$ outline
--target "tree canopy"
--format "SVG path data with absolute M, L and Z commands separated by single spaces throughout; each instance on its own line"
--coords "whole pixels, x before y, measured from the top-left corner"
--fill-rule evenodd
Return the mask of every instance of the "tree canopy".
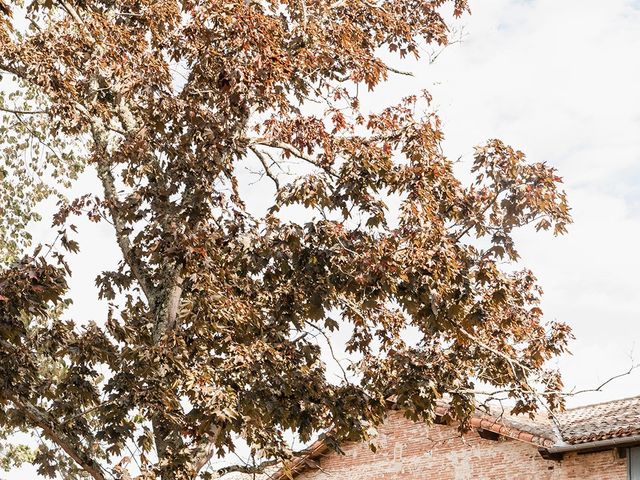
M 520 269 L 513 232 L 528 225 L 560 235 L 571 220 L 557 173 L 548 164 L 527 162 L 523 153 L 495 139 L 477 148 L 467 182 L 442 149 L 443 129 L 426 92 L 368 113 L 360 105 L 361 90 L 385 88 L 385 79 L 399 72 L 386 64 L 390 58 L 417 57 L 423 45 L 447 45 L 449 29 L 444 19 L 466 13 L 466 0 L 43 0 L 30 2 L 0 0 L 0 72 L 4 81 L 0 102 L 0 210 L 3 226 L 0 241 L 0 435 L 6 439 L 6 465 L 32 460 L 44 476 L 189 479 L 239 471 L 251 472 L 291 456 L 291 437 L 304 442 L 322 431 L 337 449 L 341 441 L 367 439 L 382 420 L 390 398 L 410 417 L 431 421 L 437 399 L 449 398 L 452 417 L 463 425 L 475 407 L 474 394 L 484 385 L 509 393 L 516 412 L 532 412 L 542 402 L 554 408 L 562 401 L 560 376 L 546 362 L 564 350 L 570 333 L 566 324 L 544 321 L 539 306 L 541 291 L 532 272 Z M 83 255 L 74 219 L 77 215 L 112 224 L 122 261 L 95 279 L 99 296 L 111 302 L 102 322 L 67 317 L 69 255 Z M 53 195 L 59 199 L 51 229 L 59 235 L 55 243 L 31 250 L 28 226 L 38 216 L 37 203 Z M 249 460 L 215 471 L 207 466 L 211 459 L 234 451 L 244 444 Z M 96 172 L 101 192 L 78 192 L 72 188 L 81 170 Z M 40 439 L 34 451 L 17 444 L 16 432 L 34 432 Z M 270 184 L 269 195 L 247 184 L 254 176 Z M 338 330 L 347 339 L 342 352 L 329 345 Z M 330 378 L 328 351 L 342 379 Z M 264 211 L 249 208 L 258 193 Z

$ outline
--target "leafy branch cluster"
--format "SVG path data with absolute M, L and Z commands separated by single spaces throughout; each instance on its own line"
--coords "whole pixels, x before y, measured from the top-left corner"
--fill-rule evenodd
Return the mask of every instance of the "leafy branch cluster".
M 563 323 L 544 323 L 539 305 L 541 291 L 530 270 L 512 271 L 518 256 L 512 233 L 528 225 L 562 234 L 571 218 L 557 172 L 543 163 L 528 163 L 522 153 L 494 139 L 475 150 L 471 185 L 461 182 L 441 147 L 443 131 L 425 93 L 372 113 L 361 110 L 359 88 L 378 89 L 395 70 L 380 60 L 380 49 L 417 57 L 420 43 L 447 45 L 446 6 L 458 16 L 467 10 L 466 1 L 363 0 L 162 0 L 47 0 L 24 5 L 0 3 L 0 72 L 23 87 L 12 103 L 3 102 L 6 164 L 12 168 L 0 198 L 11 207 L 1 214 L 24 236 L 36 202 L 49 194 L 34 177 L 71 182 L 85 162 L 97 175 L 102 192 L 61 200 L 52 225 L 59 233 L 59 244 L 15 262 L 21 243 L 4 243 L 4 257 L 13 261 L 0 274 L 0 427 L 36 432 L 43 437 L 34 461 L 45 475 L 83 473 L 95 478 L 183 479 L 210 476 L 209 461 L 246 445 L 261 467 L 239 463 L 215 472 L 254 472 L 291 456 L 290 436 L 305 442 L 322 430 L 338 449 L 340 441 L 365 439 L 382 420 L 390 397 L 411 418 L 433 420 L 437 400 L 450 397 L 452 417 L 464 426 L 474 407 L 475 384 L 488 384 L 510 392 L 517 412 L 533 412 L 542 399 L 554 408 L 562 403 L 560 376 L 545 364 L 564 350 L 571 332 Z M 123 261 L 96 279 L 99 296 L 111 302 L 107 320 L 100 325 L 63 316 L 70 272 L 65 256 L 80 251 L 71 220 L 76 214 L 112 224 Z M 345 354 L 351 359 L 339 382 L 330 381 L 319 340 L 329 342 L 335 330 L 349 331 Z M 271 191 L 248 188 L 246 169 L 271 181 Z M 267 213 L 258 215 L 249 206 L 259 194 Z M 17 171 L 36 161 L 27 177 Z M 29 200 L 13 201 L 19 189 Z M 292 220 L 291 208 L 303 213 Z M 409 343 L 407 329 L 417 332 Z

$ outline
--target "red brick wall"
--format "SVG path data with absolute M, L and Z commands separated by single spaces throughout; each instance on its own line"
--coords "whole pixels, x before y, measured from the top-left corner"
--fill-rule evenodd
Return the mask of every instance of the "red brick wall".
M 367 444 L 351 444 L 344 447 L 346 455 L 328 454 L 320 460 L 322 470 L 308 471 L 298 476 L 296 480 L 394 480 L 398 479 L 433 480 L 462 480 L 475 479 L 498 480 L 560 480 L 569 479 L 592 480 L 623 480 L 627 478 L 626 460 L 617 458 L 615 450 L 579 455 L 575 453 L 565 455 L 562 461 L 545 460 L 539 454 L 536 447 L 514 440 L 503 440 L 493 441 L 480 438 L 474 430 L 461 437 L 454 427 L 435 425 L 429 427 L 422 423 L 415 423 L 403 418 L 399 412 L 391 412 L 388 421 L 379 430 L 377 453 L 372 453 Z

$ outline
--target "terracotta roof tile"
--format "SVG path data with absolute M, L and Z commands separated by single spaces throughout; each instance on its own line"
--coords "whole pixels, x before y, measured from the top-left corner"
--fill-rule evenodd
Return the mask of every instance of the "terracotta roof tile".
M 597 404 L 589 405 L 567 410 L 556 415 L 561 435 L 561 440 L 568 444 L 579 444 L 613 438 L 622 438 L 640 434 L 640 397 L 634 397 Z

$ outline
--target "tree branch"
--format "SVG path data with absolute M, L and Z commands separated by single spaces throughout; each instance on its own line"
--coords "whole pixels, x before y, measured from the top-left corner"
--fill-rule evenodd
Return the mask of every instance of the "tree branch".
M 304 153 L 294 146 L 288 143 L 280 141 L 261 138 L 251 140 L 253 144 L 257 144 L 273 148 L 277 148 L 289 152 L 290 154 L 315 166 L 322 169 L 334 177 L 338 175 L 329 168 L 329 167 L 320 163 L 314 158 Z
M 607 379 L 597 386 L 592 388 L 586 388 L 579 390 L 572 390 L 568 392 L 559 392 L 560 395 L 567 396 L 574 396 L 585 393 L 601 392 L 605 386 L 614 381 L 620 378 L 630 375 L 636 369 L 640 368 L 640 363 L 632 363 L 630 367 L 625 371 L 617 374 Z
M 385 68 L 389 71 L 400 75 L 409 76 L 413 77 L 414 75 L 413 73 L 409 71 L 405 71 L 399 70 L 395 68 L 385 65 Z
M 507 361 L 511 367 L 516 380 L 518 376 L 513 365 L 520 367 L 525 375 L 533 370 L 532 368 L 526 365 L 504 353 L 488 345 L 476 336 L 469 332 L 457 323 L 450 320 L 463 335 L 480 347 Z
M 227 474 L 237 472 L 237 473 L 254 474 L 264 473 L 265 469 L 271 466 L 279 464 L 281 460 L 274 459 L 270 459 L 272 460 L 267 460 L 255 465 L 234 465 L 218 469 L 215 473 L 221 477 Z
M 275 185 L 277 190 L 281 189 L 280 188 L 279 182 L 277 177 L 271 170 L 263 153 L 256 148 L 252 146 L 248 147 L 257 157 L 263 166 L 266 175 L 273 181 Z
M 79 446 L 75 440 L 67 435 L 55 422 L 47 413 L 41 410 L 30 402 L 16 398 L 11 398 L 12 403 L 22 411 L 29 420 L 43 431 L 46 437 L 57 445 L 68 455 L 87 473 L 96 480 L 106 480 L 103 469 L 98 462 Z
M 34 110 L 32 111 L 16 109 L 12 109 L 1 106 L 0 107 L 0 111 L 17 115 L 31 115 L 44 114 L 48 114 L 49 112 L 45 110 Z
M 215 452 L 215 445 L 213 439 L 205 437 L 205 440 L 201 442 L 192 449 L 191 457 L 194 470 L 197 474 L 209 461 Z M 217 436 L 217 430 L 209 433 L 213 437 Z
M 134 276 L 138 281 L 150 305 L 155 301 L 155 294 L 153 286 L 148 274 L 144 270 L 142 265 L 134 250 L 126 230 L 126 226 L 124 221 L 118 212 L 118 203 L 117 192 L 115 186 L 115 180 L 112 173 L 104 161 L 99 161 L 97 165 L 98 176 L 102 183 L 108 207 L 116 233 L 116 240 L 122 252 L 124 259 Z
M 494 206 L 500 195 L 502 193 L 506 190 L 500 187 L 491 200 L 483 209 L 480 213 L 479 217 L 484 218 L 485 213 L 493 206 Z M 454 238 L 454 242 L 456 243 L 470 231 L 474 227 L 478 224 L 472 223 L 462 230 L 456 234 Z
M 163 294 L 164 305 L 161 310 L 159 318 L 154 331 L 154 342 L 158 342 L 162 337 L 163 334 L 175 326 L 182 294 L 182 277 L 177 265 L 172 270 L 170 278 L 167 282 L 167 286 L 164 290 L 166 295 Z

